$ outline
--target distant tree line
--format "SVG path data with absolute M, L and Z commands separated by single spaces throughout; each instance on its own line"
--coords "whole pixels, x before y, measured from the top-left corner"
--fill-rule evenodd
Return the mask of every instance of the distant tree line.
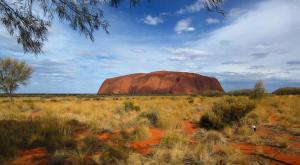
M 272 94 L 279 95 L 300 95 L 300 87 L 282 87 L 284 88 L 280 88 L 272 92 Z

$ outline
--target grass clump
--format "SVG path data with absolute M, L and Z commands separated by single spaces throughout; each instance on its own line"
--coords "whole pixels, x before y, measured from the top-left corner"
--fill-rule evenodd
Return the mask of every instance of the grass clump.
M 42 120 L 27 121 L 9 120 L 0 120 L 0 132 L 1 130 L 0 139 L 0 164 L 7 159 L 12 157 L 16 155 L 17 151 L 21 149 L 40 146 L 41 147 L 46 147 L 50 152 L 62 148 L 66 147 L 73 148 L 74 146 L 74 141 L 71 136 L 71 127 L 64 122 L 60 120 L 50 116 Z
M 138 116 L 143 117 L 144 117 L 148 119 L 151 125 L 156 127 L 158 124 L 159 112 L 152 111 L 150 112 L 143 112 Z
M 99 161 L 101 165 L 117 164 L 122 161 L 127 161 L 127 160 L 129 156 L 129 149 L 125 147 L 119 146 L 114 146 L 106 145 L 103 150 L 100 156 Z
M 131 111 L 140 111 L 140 106 L 133 104 L 135 103 L 130 101 L 126 101 L 122 104 L 124 105 L 124 109 L 126 112 Z
M 187 138 L 186 137 L 182 131 L 177 129 L 175 130 L 171 129 L 173 130 L 168 130 L 165 134 L 161 139 L 161 143 L 166 146 L 169 147 L 171 147 L 178 143 L 185 143 L 187 142 Z
M 201 117 L 200 121 L 200 125 L 205 128 L 210 129 L 221 129 L 225 127 L 227 125 L 231 125 L 236 122 L 239 122 L 240 119 L 255 108 L 255 102 L 245 97 L 227 97 L 214 104 L 212 108 L 212 111 L 208 112 Z
M 134 129 L 130 134 L 130 135 L 132 138 L 132 140 L 144 140 L 150 137 L 150 135 L 149 128 L 147 126 L 143 126 L 144 125 L 140 126 L 136 126 L 138 127 Z

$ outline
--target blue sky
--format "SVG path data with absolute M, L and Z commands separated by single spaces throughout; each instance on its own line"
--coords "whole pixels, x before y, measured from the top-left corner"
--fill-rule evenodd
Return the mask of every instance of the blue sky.
M 251 88 L 257 80 L 262 79 L 265 83 L 266 88 L 270 91 L 282 86 L 300 86 L 300 33 L 300 21 L 297 17 L 300 13 L 300 0 L 226 0 L 224 6 L 226 17 L 216 13 L 209 12 L 202 7 L 201 0 L 152 0 L 151 3 L 143 2 L 137 7 L 131 9 L 126 1 L 118 8 L 104 7 L 104 15 L 110 22 L 109 35 L 100 30 L 95 33 L 95 42 L 92 42 L 72 29 L 66 24 L 59 21 L 54 21 L 49 33 L 48 40 L 43 47 L 44 53 L 38 56 L 30 54 L 24 54 L 21 47 L 8 34 L 1 26 L 0 31 L 0 57 L 12 57 L 24 60 L 33 66 L 34 72 L 27 86 L 19 88 L 18 92 L 33 93 L 96 93 L 104 79 L 125 74 L 165 70 L 195 72 L 203 75 L 217 77 L 226 91 L 241 88 Z

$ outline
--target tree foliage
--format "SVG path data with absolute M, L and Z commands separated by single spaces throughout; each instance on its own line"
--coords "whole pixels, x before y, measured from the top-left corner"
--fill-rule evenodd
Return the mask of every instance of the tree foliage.
M 260 81 L 257 81 L 255 85 L 252 93 L 251 98 L 255 99 L 259 99 L 262 98 L 266 91 L 264 85 L 263 81 L 262 80 L 258 80 Z
M 0 90 L 1 90 L 10 96 L 12 96 L 12 95 L 17 88 L 21 85 L 26 85 L 27 80 L 29 79 L 32 73 L 32 68 L 27 64 L 23 61 L 15 60 L 17 59 L 7 58 L 3 58 L 5 59 L 0 59 Z
M 37 54 L 41 53 L 44 41 L 46 41 L 49 28 L 54 17 L 58 17 L 61 21 L 69 23 L 71 28 L 80 32 L 93 41 L 94 39 L 94 32 L 100 28 L 102 28 L 108 34 L 109 23 L 108 20 L 104 19 L 104 14 L 102 9 L 105 4 L 114 7 L 118 7 L 123 0 L 0 0 L 0 22 L 8 31 L 10 35 L 16 37 L 18 43 L 22 45 L 24 52 L 28 52 Z M 209 10 L 221 11 L 219 6 L 224 0 L 204 0 L 204 6 Z M 130 7 L 134 7 L 139 4 L 141 0 L 125 0 L 129 2 Z

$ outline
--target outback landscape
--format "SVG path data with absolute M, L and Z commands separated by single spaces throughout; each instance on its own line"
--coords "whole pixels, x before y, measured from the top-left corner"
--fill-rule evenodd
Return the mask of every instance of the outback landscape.
M 293 89 L 285 88 L 278 90 L 272 94 L 265 94 L 259 81 L 251 92 L 239 91 L 228 92 L 208 90 L 194 95 L 158 95 L 153 94 L 142 96 L 122 95 L 77 95 L 65 96 L 45 95 L 19 96 L 14 98 L 13 103 L 6 97 L 1 97 L 1 121 L 0 125 L 1 135 L 0 143 L 1 153 L 0 161 L 11 165 L 48 164 L 300 164 L 300 109 L 299 105 L 300 99 L 299 95 L 290 95 L 291 91 L 297 92 L 298 88 Z M 170 81 L 168 74 L 175 72 L 164 72 L 164 76 L 155 77 L 159 83 L 165 75 L 164 81 Z M 256 125 L 256 131 L 251 127 Z M 184 79 L 184 76 L 178 78 Z M 134 83 L 126 83 L 130 85 Z
M 300 60 L 299 56 L 300 30 L 300 0 L 253 0 L 249 1 L 221 0 L 54 0 L 0 0 L 0 165 L 245 165 L 300 165 Z

